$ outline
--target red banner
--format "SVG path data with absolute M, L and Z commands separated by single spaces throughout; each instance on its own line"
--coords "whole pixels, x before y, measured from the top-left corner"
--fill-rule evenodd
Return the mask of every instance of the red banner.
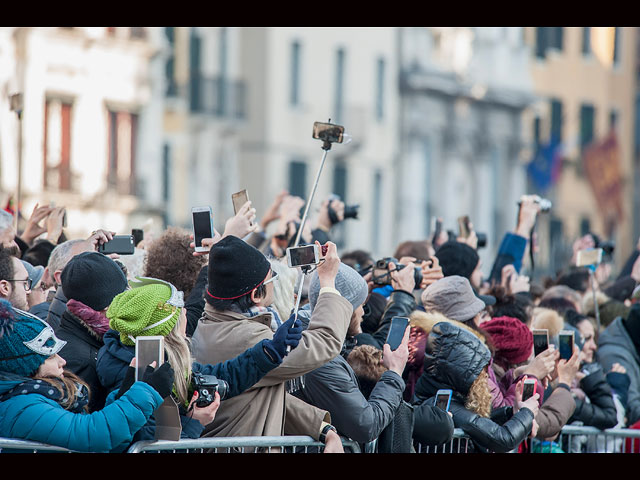
M 611 131 L 603 140 L 593 143 L 585 149 L 582 158 L 584 170 L 590 184 L 599 208 L 603 215 L 606 223 L 620 223 L 623 219 L 623 180 L 621 172 L 620 155 L 620 150 L 615 132 Z

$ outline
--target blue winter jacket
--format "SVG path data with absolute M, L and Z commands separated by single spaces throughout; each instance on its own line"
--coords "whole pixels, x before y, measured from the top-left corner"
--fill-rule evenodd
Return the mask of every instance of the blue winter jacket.
M 140 430 L 163 400 L 159 394 L 148 384 L 137 381 L 122 397 L 114 401 L 115 393 L 108 399 L 112 402 L 101 410 L 91 413 L 74 413 L 66 410 L 56 402 L 41 395 L 34 393 L 13 396 L 0 403 L 0 437 L 32 441 L 58 446 L 81 452 L 100 452 L 121 451 L 132 442 L 135 433 Z M 29 379 L 0 371 L 0 396 Z
M 230 398 L 239 395 L 259 381 L 269 372 L 280 364 L 272 361 L 263 350 L 263 344 L 266 340 L 261 342 L 234 358 L 215 365 L 204 365 L 193 361 L 192 368 L 193 372 L 214 376 L 225 381 L 229 384 L 229 389 L 225 398 Z M 122 382 L 128 367 L 135 354 L 135 347 L 123 345 L 120 341 L 120 334 L 114 330 L 108 330 L 103 337 L 104 345 L 99 351 L 96 368 L 99 380 L 111 393 L 118 390 Z M 198 421 L 186 415 L 185 407 L 180 405 L 180 415 L 182 427 L 181 438 L 199 438 L 205 427 Z M 153 415 L 146 424 L 135 436 L 133 441 L 153 440 L 155 435 L 155 421 Z

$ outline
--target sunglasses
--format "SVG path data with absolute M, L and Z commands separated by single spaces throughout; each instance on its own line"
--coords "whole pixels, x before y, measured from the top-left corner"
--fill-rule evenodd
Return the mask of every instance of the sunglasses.
M 268 283 L 272 282 L 278 278 L 278 273 L 274 271 L 272 271 L 272 277 L 269 279 L 263 282 L 263 285 L 267 285 Z

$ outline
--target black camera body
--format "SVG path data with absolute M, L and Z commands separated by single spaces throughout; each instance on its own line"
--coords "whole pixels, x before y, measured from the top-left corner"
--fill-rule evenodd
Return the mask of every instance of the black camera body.
M 221 401 L 225 399 L 228 392 L 229 386 L 227 382 L 212 375 L 206 375 L 198 373 L 193 373 L 192 379 L 194 390 L 198 392 L 198 398 L 195 403 L 196 406 L 200 408 L 210 405 L 215 399 L 215 391 L 219 393 Z
M 394 263 L 396 267 L 396 270 L 402 270 L 406 266 L 399 263 L 398 260 L 392 257 L 387 257 L 374 262 L 372 280 L 375 286 L 382 286 L 391 285 L 391 277 L 389 269 L 389 263 Z M 414 274 L 415 288 L 419 289 L 423 279 L 422 270 L 420 267 L 415 267 Z
M 340 201 L 341 199 L 338 195 L 332 194 L 329 198 L 328 212 L 330 220 L 333 225 L 340 222 L 334 209 L 332 208 L 331 203 L 333 201 Z M 356 220 L 359 212 L 360 204 L 348 205 L 345 204 L 344 213 L 344 220 L 351 218 Z

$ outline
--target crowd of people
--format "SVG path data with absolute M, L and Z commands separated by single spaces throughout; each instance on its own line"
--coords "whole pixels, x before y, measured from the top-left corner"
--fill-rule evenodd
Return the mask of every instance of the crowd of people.
M 345 220 L 345 203 L 334 197 L 324 200 L 313 218 L 301 223 L 303 200 L 284 191 L 257 218 L 257 209 L 249 201 L 196 251 L 192 231 L 170 226 L 155 238 L 138 239 L 133 255 L 103 254 L 99 249 L 117 233 L 98 228 L 86 238 L 68 239 L 64 226 L 64 208 L 36 205 L 21 231 L 16 231 L 13 215 L 0 210 L 0 437 L 33 441 L 87 452 L 123 452 L 140 440 L 162 439 L 166 432 L 159 408 L 177 410 L 179 438 L 304 435 L 324 444 L 324 453 L 344 452 L 343 439 L 363 445 L 375 441 L 379 452 L 411 453 L 418 446 L 447 445 L 458 428 L 469 438 L 472 452 L 620 452 L 620 442 L 599 442 L 587 436 L 563 442 L 559 436 L 564 425 L 640 428 L 640 244 L 624 264 L 616 267 L 607 252 L 601 262 L 577 267 L 578 252 L 599 248 L 601 239 L 590 233 L 574 241 L 574 257 L 553 276 L 534 282 L 525 273 L 540 204 L 536 196 L 522 196 L 516 225 L 502 239 L 488 277 L 483 276 L 476 233 L 458 237 L 442 231 L 427 239 L 404 241 L 383 260 L 364 250 L 340 251 L 331 239 L 334 227 Z M 317 245 L 321 258 L 304 270 L 287 266 L 286 251 L 299 239 L 300 245 Z M 136 355 L 138 337 L 162 337 L 165 360 L 138 366 Z M 394 318 L 409 319 L 399 346 L 392 348 L 387 340 Z M 575 339 L 568 355 L 561 355 L 560 338 L 569 330 Z M 539 351 L 534 348 L 534 332 L 546 331 L 548 343 Z M 435 400 L 440 391 L 452 391 L 445 409 Z M 533 395 L 524 397 L 525 385 L 534 382 Z M 204 381 L 213 395 L 199 387 Z

